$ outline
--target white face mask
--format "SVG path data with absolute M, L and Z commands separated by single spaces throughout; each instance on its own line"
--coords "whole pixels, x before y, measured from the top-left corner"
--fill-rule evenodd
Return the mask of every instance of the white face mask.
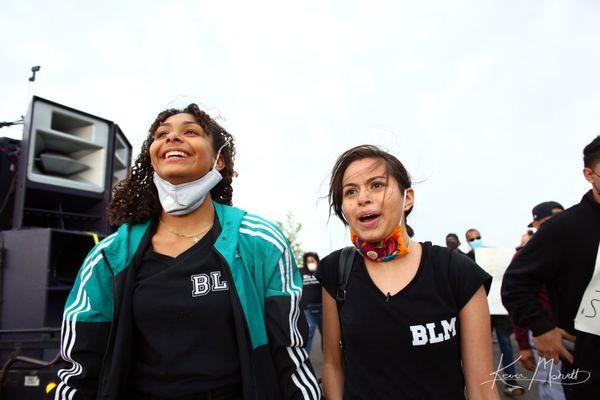
M 307 265 L 307 269 L 311 272 L 315 272 L 317 269 L 317 264 L 315 263 L 308 263 Z
M 225 143 L 219 148 L 215 161 L 211 170 L 198 180 L 177 185 L 174 185 L 163 179 L 154 171 L 153 180 L 158 192 L 159 200 L 162 207 L 168 214 L 178 216 L 190 213 L 198 208 L 204 201 L 207 195 L 222 179 L 220 172 L 216 168 L 216 166 L 221 150 L 231 142 L 227 139 Z

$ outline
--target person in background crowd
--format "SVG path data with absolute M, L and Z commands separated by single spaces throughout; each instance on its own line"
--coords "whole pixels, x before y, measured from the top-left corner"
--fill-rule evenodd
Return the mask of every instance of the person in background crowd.
M 305 346 L 306 351 L 310 354 L 314 335 L 317 327 L 322 337 L 323 334 L 322 327 L 322 308 L 321 285 L 314 275 L 318 268 L 319 258 L 318 254 L 314 252 L 306 252 L 303 256 L 303 266 L 300 270 L 303 282 L 303 295 L 301 300 L 303 309 L 308 322 L 309 330 L 308 339 Z
M 467 254 L 471 259 L 475 260 L 475 249 L 482 247 L 482 241 L 481 236 L 478 230 L 472 228 L 467 230 L 465 234 L 466 239 L 471 249 Z
M 516 376 L 516 372 L 514 358 L 514 352 L 510 337 L 512 333 L 512 323 L 509 317 L 504 315 L 491 315 L 491 324 L 492 328 L 495 332 L 501 352 L 502 358 L 503 373 L 507 374 L 510 376 Z M 476 261 L 476 255 L 475 250 L 482 247 L 482 238 L 480 232 L 473 228 L 466 231 L 465 236 L 471 248 L 467 255 L 472 259 Z M 503 393 L 508 396 L 513 397 L 519 397 L 524 393 L 525 389 L 514 379 L 504 379 Z
M 564 210 L 564 207 L 559 203 L 555 201 L 547 201 L 537 205 L 532 209 L 532 213 L 533 221 L 529 223 L 528 227 L 531 228 L 539 229 L 543 223 Z
M 446 244 L 446 247 L 454 251 L 456 251 L 462 254 L 464 254 L 460 249 L 459 247 L 461 243 L 460 242 L 458 236 L 454 233 L 448 233 L 446 236 L 445 240 Z
M 513 329 L 519 348 L 519 360 L 525 369 L 531 371 L 535 371 L 535 378 L 538 383 L 538 393 L 540 400 L 565 400 L 563 389 L 560 384 L 561 380 L 557 373 L 560 371 L 560 364 L 554 367 L 550 364 L 540 362 L 540 358 L 534 353 L 535 347 L 531 347 L 529 330 L 513 323 Z M 533 222 L 528 225 L 538 230 L 542 224 L 565 209 L 558 202 L 544 202 L 534 207 L 532 211 Z M 548 320 L 552 320 L 551 306 L 547 291 L 544 287 L 538 294 L 538 299 L 546 311 Z M 518 252 L 523 246 L 517 249 L 516 257 Z
M 324 335 L 323 386 L 328 400 L 356 399 L 390 400 L 433 399 L 456 400 L 465 398 L 465 391 L 471 399 L 499 399 L 493 383 L 491 337 L 486 291 L 491 283 L 491 277 L 467 257 L 443 247 L 412 241 L 407 233 L 406 218 L 414 206 L 414 193 L 408 173 L 396 157 L 374 146 L 362 145 L 344 152 L 335 163 L 330 182 L 329 196 L 330 208 L 350 230 L 355 250 L 342 302 L 338 288 L 341 250 L 335 251 L 321 261 L 317 275 L 323 286 Z
M 526 245 L 529 240 L 530 240 L 534 233 L 531 229 L 529 229 L 521 236 L 519 245 L 514 249 L 517 251 L 519 251 L 522 247 Z
M 553 217 L 542 225 L 527 245 L 519 252 L 505 272 L 502 287 L 502 300 L 513 319 L 519 326 L 528 327 L 532 332 L 534 344 L 539 355 L 548 360 L 552 359 L 556 363 L 563 359 L 563 389 L 567 400 L 596 399 L 600 390 L 600 323 L 596 305 L 600 288 L 600 259 L 598 253 L 600 242 L 600 136 L 598 136 L 583 149 L 583 175 L 590 185 L 590 189 L 583 197 L 581 202 Z M 538 295 L 543 286 L 548 290 L 554 320 L 549 320 Z

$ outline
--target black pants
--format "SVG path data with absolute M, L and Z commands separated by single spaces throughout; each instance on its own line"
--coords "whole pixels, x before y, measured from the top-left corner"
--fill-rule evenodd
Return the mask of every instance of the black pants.
M 167 398 L 151 396 L 137 392 L 132 392 L 127 397 L 128 400 L 243 400 L 243 396 L 241 384 L 234 384 L 236 385 L 231 385 L 192 395 L 176 397 L 171 397 Z
M 562 360 L 562 369 L 561 371 L 564 376 L 562 380 L 565 397 L 566 400 L 588 400 L 598 398 L 598 393 L 600 390 L 600 379 L 592 374 L 588 378 L 588 372 L 582 372 L 580 369 L 578 373 L 574 373 L 572 364 L 569 364 L 566 360 Z

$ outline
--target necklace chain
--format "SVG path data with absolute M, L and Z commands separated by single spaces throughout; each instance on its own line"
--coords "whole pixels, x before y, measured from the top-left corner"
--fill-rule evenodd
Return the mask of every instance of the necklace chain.
M 201 235 L 205 234 L 207 232 L 211 229 L 212 225 L 199 232 L 194 234 L 186 234 L 174 231 L 167 227 L 161 219 L 160 221 L 164 228 L 170 233 L 176 236 L 191 239 L 195 242 L 193 243 L 198 243 L 202 237 Z

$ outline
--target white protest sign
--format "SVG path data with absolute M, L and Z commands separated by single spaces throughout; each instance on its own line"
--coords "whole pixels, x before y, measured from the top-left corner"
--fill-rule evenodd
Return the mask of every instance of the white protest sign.
M 595 268 L 591 279 L 583 295 L 575 321 L 574 327 L 578 330 L 600 336 L 600 244 L 596 259 Z
M 482 267 L 485 271 L 491 275 L 493 279 L 488 298 L 488 302 L 491 315 L 508 315 L 508 312 L 503 305 L 501 299 L 501 286 L 504 273 L 511 261 L 515 250 L 503 248 L 491 248 L 483 247 L 475 250 L 475 259 L 478 265 Z

